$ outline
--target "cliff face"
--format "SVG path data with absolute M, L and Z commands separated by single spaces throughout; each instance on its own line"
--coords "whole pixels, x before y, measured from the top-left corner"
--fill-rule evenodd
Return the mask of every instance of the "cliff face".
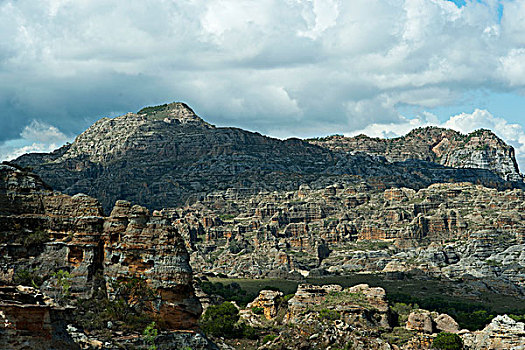
M 383 186 L 403 186 L 421 188 L 435 182 L 458 181 L 480 182 L 486 185 L 501 187 L 510 186 L 500 176 L 483 169 L 457 169 L 423 161 L 394 164 L 388 162 L 385 158 L 366 154 L 351 154 L 317 146 L 298 139 L 280 140 L 235 128 L 217 128 L 203 121 L 187 106 L 181 102 L 167 105 L 146 108 L 135 114 L 131 113 L 111 119 L 103 118 L 79 136 L 73 144 L 67 145 L 49 154 L 27 154 L 14 161 L 20 165 L 30 167 L 54 188 L 68 194 L 85 193 L 100 200 L 105 210 L 109 211 L 116 200 L 123 199 L 142 204 L 151 209 L 178 206 L 187 202 L 193 202 L 208 193 L 229 188 L 244 189 L 254 192 L 261 190 L 292 190 L 305 182 L 315 187 L 323 187 L 336 181 L 359 183 L 365 181 Z M 453 165 L 458 156 L 451 157 L 445 165 Z
M 182 238 L 168 218 L 157 213 L 150 214 L 146 208 L 119 201 L 109 217 L 105 217 L 98 201 L 85 195 L 79 194 L 72 197 L 52 191 L 37 177 L 23 170 L 6 165 L 0 165 L 0 197 L 3 203 L 0 215 L 0 284 L 41 285 L 41 290 L 58 300 L 64 297 L 64 286 L 56 273 L 67 272 L 68 296 L 74 299 L 89 299 L 92 295 L 99 275 L 106 281 L 106 288 L 111 298 L 113 282 L 132 277 L 142 277 L 154 292 L 153 313 L 171 330 L 195 328 L 201 312 L 200 304 L 194 295 L 189 257 Z M 17 309 L 11 307 L 6 314 L 15 329 L 17 324 Z M 34 322 L 48 322 L 43 319 Z
M 462 134 L 453 130 L 433 127 L 415 129 L 403 137 L 388 139 L 371 138 L 364 135 L 353 137 L 333 136 L 325 138 L 310 140 L 310 143 L 336 151 L 351 152 L 362 152 L 382 156 L 392 162 L 406 161 L 412 159 L 429 161 L 450 167 L 488 169 L 508 181 L 523 181 L 523 177 L 519 171 L 513 147 L 508 145 L 489 130 L 480 129 L 467 135 Z
M 297 191 L 260 193 L 246 198 L 238 198 L 229 193 L 219 193 L 211 195 L 189 207 L 167 211 L 190 246 L 192 268 L 197 272 L 226 274 L 233 277 L 261 278 L 282 277 L 320 276 L 328 274 L 349 275 L 356 273 L 384 274 L 402 276 L 406 274 L 429 276 L 467 283 L 504 294 L 525 296 L 525 258 L 524 251 L 525 219 L 524 212 L 525 194 L 522 189 L 499 191 L 468 183 L 435 184 L 418 191 L 406 188 L 374 189 L 366 185 L 355 186 L 338 184 L 317 190 L 302 185 Z

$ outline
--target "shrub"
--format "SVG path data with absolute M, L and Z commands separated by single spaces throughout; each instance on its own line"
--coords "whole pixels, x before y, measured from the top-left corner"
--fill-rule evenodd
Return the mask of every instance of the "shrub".
M 253 314 L 259 315 L 263 314 L 264 310 L 264 308 L 259 307 L 255 307 L 255 306 L 251 308 L 252 313 L 255 313 Z
M 156 324 L 155 322 L 151 322 L 143 331 L 143 338 L 146 345 L 147 347 L 148 345 L 148 350 L 156 350 L 157 348 L 155 344 L 155 341 L 158 335 L 158 330 L 155 328 Z
M 230 301 L 234 301 L 240 305 L 240 306 L 244 306 L 255 299 L 256 295 L 252 293 L 248 293 L 246 290 L 242 289 L 238 283 L 234 282 L 228 285 L 224 285 L 220 282 L 214 283 L 205 281 L 201 283 L 201 287 L 204 292 L 209 295 L 218 295 L 222 296 L 225 300 Z
M 36 269 L 31 269 L 29 270 L 25 269 L 17 270 L 13 278 L 14 282 L 21 285 L 27 286 L 31 286 L 37 288 L 41 286 L 44 281 L 44 277 L 39 274 Z
M 274 340 L 277 338 L 277 335 L 271 334 L 269 334 L 265 336 L 262 341 L 262 344 L 265 344 Z
M 70 297 L 70 287 L 71 289 L 70 279 L 71 277 L 69 271 L 60 270 L 52 274 L 56 281 L 55 287 L 59 288 L 59 290 L 55 297 L 59 303 L 63 302 Z
M 24 247 L 28 247 L 37 246 L 49 241 L 50 239 L 49 233 L 45 231 L 41 230 L 34 230 L 36 231 L 30 233 L 25 236 L 20 236 L 15 239 L 15 243 L 19 243 L 23 245 Z
M 201 318 L 200 324 L 205 333 L 216 337 L 235 338 L 240 338 L 257 339 L 258 337 L 256 330 L 252 327 L 243 323 L 238 323 L 240 317 L 238 309 L 230 302 L 225 302 L 217 306 L 210 306 Z
M 258 338 L 258 335 L 256 330 L 252 327 L 243 323 L 242 323 L 239 325 L 238 326 L 241 331 L 242 337 L 248 339 L 250 339 L 254 340 Z
M 325 320 L 336 320 L 340 318 L 340 314 L 337 311 L 328 309 L 322 309 L 319 311 L 319 315 L 320 319 Z
M 204 314 L 201 320 L 201 326 L 205 333 L 218 337 L 234 338 L 239 335 L 239 331 L 236 325 L 239 319 L 239 310 L 230 302 L 225 302 L 217 306 L 210 306 Z
M 432 344 L 432 349 L 449 350 L 459 350 L 463 349 L 463 342 L 461 338 L 457 334 L 446 332 L 442 332 L 437 335 Z

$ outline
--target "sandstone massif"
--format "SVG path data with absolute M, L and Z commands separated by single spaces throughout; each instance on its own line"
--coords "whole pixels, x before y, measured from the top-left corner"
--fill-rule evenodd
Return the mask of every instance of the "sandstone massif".
M 168 218 L 157 212 L 150 213 L 146 208 L 118 200 L 109 217 L 103 216 L 101 204 L 93 198 L 80 194 L 69 196 L 53 191 L 36 176 L 22 169 L 3 164 L 0 168 L 0 199 L 2 203 L 0 215 L 0 282 L 6 286 L 0 292 L 0 311 L 6 327 L 0 328 L 2 347 L 16 349 L 26 346 L 35 349 L 42 348 L 40 342 L 45 341 L 49 348 L 74 348 L 71 334 L 66 331 L 68 322 L 74 325 L 70 301 L 94 298 L 95 289 L 101 284 L 106 298 L 111 299 L 119 282 L 134 279 L 143 280 L 152 291 L 149 313 L 156 319 L 160 320 L 166 330 L 195 330 L 202 308 L 194 293 L 192 272 L 184 241 L 176 228 L 172 226 Z M 19 289 L 7 286 L 17 284 L 39 287 L 39 291 Z M 50 301 L 39 292 L 59 301 L 60 306 Z
M 471 141 L 462 143 L 441 142 L 442 153 L 453 152 L 442 162 L 436 162 L 436 156 L 405 157 L 399 162 L 391 162 L 392 156 L 369 150 L 375 149 L 372 144 L 361 152 L 347 152 L 348 148 L 328 147 L 332 143 L 320 142 L 314 144 L 298 139 L 281 140 L 236 128 L 216 127 L 202 120 L 185 103 L 172 103 L 165 105 L 145 108 L 140 111 L 113 118 L 102 118 L 72 142 L 49 154 L 26 154 L 15 160 L 16 164 L 30 168 L 56 190 L 68 194 L 85 193 L 99 200 L 106 211 L 110 211 L 116 200 L 123 199 L 154 209 L 179 206 L 194 201 L 211 192 L 231 188 L 247 188 L 248 193 L 264 190 L 293 190 L 303 183 L 318 188 L 335 182 L 359 183 L 364 180 L 375 186 L 421 188 L 437 182 L 466 181 L 499 188 L 525 187 L 516 172 L 513 149 L 494 136 L 471 137 Z M 468 162 L 459 161 L 480 143 L 486 148 Z
M 206 295 L 193 277 L 223 276 L 254 279 L 279 278 L 298 280 L 357 274 L 377 275 L 394 280 L 441 281 L 449 294 L 475 299 L 489 292 L 525 300 L 525 186 L 514 157 L 514 150 L 487 129 L 467 135 L 440 128 L 417 129 L 403 137 L 389 140 L 336 136 L 312 140 L 279 140 L 239 129 L 216 127 L 202 120 L 184 103 L 173 103 L 100 120 L 70 143 L 49 154 L 29 154 L 0 166 L 0 284 L 0 347 L 92 348 L 147 347 L 139 333 L 127 332 L 125 322 L 103 322 L 104 332 L 92 333 L 79 324 L 79 316 L 96 318 L 97 304 L 87 303 L 98 298 L 110 310 L 121 301 L 133 303 L 159 323 L 163 331 L 155 341 L 159 348 L 216 348 L 198 330 L 202 309 L 223 300 L 217 295 Z M 240 312 L 242 321 L 266 332 L 279 331 L 252 349 L 310 349 L 343 348 L 349 344 L 362 349 L 429 349 L 438 331 L 457 333 L 471 350 L 523 346 L 523 324 L 502 315 L 477 332 L 462 330 L 450 315 L 414 308 L 400 318 L 381 288 L 362 284 L 349 286 L 301 284 L 291 297 L 267 289 Z M 223 349 L 232 347 L 218 339 Z
M 166 215 L 171 217 L 188 244 L 194 271 L 207 274 L 223 274 L 234 277 L 261 278 L 278 277 L 293 278 L 360 273 L 379 273 L 401 278 L 406 275 L 441 278 L 473 285 L 477 288 L 525 298 L 525 225 L 525 193 L 520 189 L 502 191 L 468 183 L 434 184 L 418 191 L 406 188 L 375 190 L 364 184 L 353 186 L 337 184 L 321 189 L 313 189 L 304 185 L 295 191 L 259 193 L 251 196 L 237 196 L 233 190 L 213 194 L 185 208 L 166 209 Z

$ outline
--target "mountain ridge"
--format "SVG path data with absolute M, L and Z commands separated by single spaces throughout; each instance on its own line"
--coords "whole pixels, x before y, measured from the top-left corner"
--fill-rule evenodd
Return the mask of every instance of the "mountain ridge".
M 77 137 L 74 142 L 47 154 L 25 154 L 12 162 L 18 165 L 31 168 L 54 188 L 67 194 L 84 193 L 99 199 L 106 210 L 110 209 L 118 198 L 140 203 L 151 209 L 176 206 L 197 199 L 210 192 L 232 188 L 249 188 L 253 191 L 292 190 L 305 183 L 318 188 L 337 182 L 359 182 L 366 181 L 380 187 L 403 186 L 417 188 L 425 187 L 436 182 L 478 182 L 492 187 L 505 188 L 525 186 L 522 182 L 510 182 L 490 169 L 458 169 L 422 159 L 408 158 L 400 162 L 391 162 L 383 155 L 371 152 L 346 152 L 298 139 L 280 140 L 238 128 L 216 127 L 201 119 L 184 103 L 177 102 L 164 105 L 144 108 L 137 113 L 130 113 L 114 118 L 102 118 Z
M 489 129 L 479 129 L 467 134 L 463 134 L 455 130 L 432 126 L 413 129 L 405 135 L 399 137 L 386 139 L 369 137 L 363 134 L 352 137 L 337 135 L 308 140 L 310 143 L 336 151 L 351 152 L 359 151 L 365 153 L 383 156 L 388 160 L 392 162 L 414 159 L 429 161 L 446 166 L 464 168 L 482 168 L 494 171 L 504 179 L 508 181 L 523 181 L 523 176 L 520 172 L 515 156 L 514 148 L 506 143 Z

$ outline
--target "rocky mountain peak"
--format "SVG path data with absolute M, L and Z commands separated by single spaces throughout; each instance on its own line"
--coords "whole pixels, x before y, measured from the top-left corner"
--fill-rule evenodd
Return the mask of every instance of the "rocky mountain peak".
M 89 161 L 98 163 L 109 162 L 123 156 L 131 151 L 149 148 L 160 141 L 170 139 L 181 133 L 188 134 L 204 129 L 210 129 L 215 127 L 197 116 L 192 109 L 182 102 L 173 103 L 143 108 L 137 113 L 129 113 L 113 118 L 102 118 L 77 137 L 73 143 L 65 153 L 53 162 L 61 162 L 80 157 L 89 159 Z
M 178 123 L 184 124 L 193 123 L 211 126 L 195 114 L 195 112 L 186 104 L 182 102 L 174 102 L 172 103 L 155 106 L 146 107 L 137 112 L 138 116 L 144 117 L 150 120 L 161 120 L 167 123 L 180 122 Z

